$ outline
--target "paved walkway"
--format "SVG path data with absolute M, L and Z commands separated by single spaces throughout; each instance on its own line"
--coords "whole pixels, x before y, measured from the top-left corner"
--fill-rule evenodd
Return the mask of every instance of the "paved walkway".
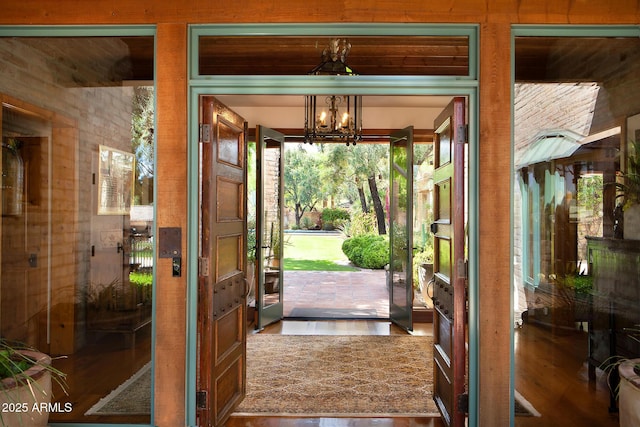
M 284 317 L 317 318 L 389 318 L 389 302 L 384 270 L 364 270 L 356 272 L 304 271 L 296 271 L 286 270 L 284 274 Z

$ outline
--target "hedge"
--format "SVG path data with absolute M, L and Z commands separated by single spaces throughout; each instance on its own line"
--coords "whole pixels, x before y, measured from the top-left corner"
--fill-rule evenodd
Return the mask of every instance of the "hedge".
M 381 269 L 389 263 L 389 243 L 386 237 L 379 235 L 369 234 L 354 237 L 347 239 L 343 242 L 342 249 L 345 254 L 352 263 L 358 267 L 370 269 Z

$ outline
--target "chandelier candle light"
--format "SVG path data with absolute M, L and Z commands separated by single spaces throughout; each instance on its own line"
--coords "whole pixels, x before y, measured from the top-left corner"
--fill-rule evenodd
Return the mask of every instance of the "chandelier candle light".
M 345 142 L 347 146 L 354 145 L 362 139 L 362 97 L 357 95 L 310 95 L 305 97 L 305 132 L 304 139 L 305 143 L 322 142 Z M 311 71 L 308 75 L 358 75 L 346 63 L 346 58 L 352 45 L 345 39 L 331 39 L 329 46 L 322 52 L 322 62 Z M 318 98 L 324 98 L 324 103 L 318 104 Z

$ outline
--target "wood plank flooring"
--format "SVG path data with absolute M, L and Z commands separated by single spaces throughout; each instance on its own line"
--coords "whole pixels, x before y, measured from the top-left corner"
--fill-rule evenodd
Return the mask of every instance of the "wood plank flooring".
M 589 383 L 586 365 L 587 341 L 585 332 L 576 331 L 560 336 L 552 335 L 549 330 L 532 325 L 526 325 L 516 331 L 516 388 L 541 413 L 542 417 L 515 417 L 515 427 L 614 427 L 618 425 L 618 416 L 608 412 L 608 390 L 605 377 L 601 373 L 595 383 Z M 362 427 L 366 426 L 397 427 L 423 426 L 428 427 L 443 427 L 444 423 L 438 418 L 342 418 L 336 419 L 318 418 L 268 417 L 231 417 L 226 427 Z M 337 320 L 333 321 L 283 321 L 267 327 L 260 333 L 271 334 L 353 334 L 390 335 L 407 333 L 387 321 L 359 320 Z M 416 323 L 415 334 L 432 334 L 432 323 Z
M 516 417 L 515 427 L 541 427 L 545 426 L 582 427 L 615 427 L 619 424 L 617 414 L 608 414 L 608 390 L 605 376 L 599 371 L 596 382 L 589 383 L 586 364 L 587 344 L 586 332 L 573 331 L 564 335 L 552 335 L 548 329 L 530 324 L 526 324 L 515 331 L 516 357 L 516 389 L 541 413 L 542 417 Z M 51 421 L 60 422 L 70 421 L 90 408 L 97 399 L 121 383 L 146 362 L 150 354 L 151 340 L 149 332 L 138 335 L 135 348 L 125 348 L 120 337 L 111 337 L 95 346 L 89 346 L 69 359 L 56 361 L 56 366 L 69 373 L 72 394 L 59 400 L 73 402 L 74 414 L 55 414 Z M 387 427 L 444 427 L 440 418 L 337 418 L 251 417 L 231 417 L 226 427 L 362 427 L 366 426 Z M 406 334 L 407 333 L 387 321 L 365 320 L 329 320 L 325 321 L 283 321 L 267 327 L 260 333 L 268 334 L 325 335 L 329 334 L 382 335 Z M 106 416 L 95 416 L 82 421 L 113 423 L 123 422 L 148 423 L 149 416 L 118 417 Z M 432 323 L 416 323 L 415 334 L 432 335 Z M 256 333 L 250 326 L 249 333 Z M 96 376 L 96 369 L 103 373 Z

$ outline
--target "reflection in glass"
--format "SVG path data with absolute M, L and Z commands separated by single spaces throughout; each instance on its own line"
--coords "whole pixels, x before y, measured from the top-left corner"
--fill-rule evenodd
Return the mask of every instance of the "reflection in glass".
M 262 243 L 264 284 L 263 307 L 265 308 L 280 302 L 281 288 L 282 235 L 281 218 L 282 207 L 280 205 L 280 185 L 281 181 L 280 174 L 281 154 L 280 145 L 268 146 L 263 149 L 263 169 L 262 173 L 263 209 Z
M 433 176 L 434 169 L 433 152 L 434 147 L 432 143 L 414 141 L 413 168 L 414 193 L 413 198 L 413 245 L 414 249 L 413 258 L 414 269 L 413 274 L 414 287 L 419 291 L 415 293 L 414 308 L 432 308 L 433 306 L 430 296 L 429 283 L 433 276 L 433 236 L 430 230 L 430 225 L 433 221 L 433 193 L 434 189 Z
M 22 183 L 19 178 L 10 185 L 22 193 L 9 198 L 8 182 L 3 178 L 3 213 L 0 234 L 1 245 L 0 334 L 2 338 L 21 341 L 53 356 L 53 365 L 67 375 L 68 396 L 54 383 L 53 400 L 66 410 L 49 413 L 49 422 L 103 422 L 144 424 L 150 421 L 151 335 L 153 283 L 154 90 L 146 83 L 153 80 L 153 37 L 66 37 L 42 38 L 0 38 L 0 58 L 20 57 L 20 61 L 3 62 L 0 80 L 2 142 L 8 142 L 23 164 Z M 99 403 L 131 378 L 138 399 L 132 400 L 119 393 Z M 145 61 L 132 61 L 129 55 L 130 49 L 148 53 Z M 100 146 L 110 147 L 111 161 L 102 162 Z M 3 147 L 3 176 L 10 159 Z M 128 159 L 124 166 L 115 157 Z M 5 215 L 5 205 L 12 215 Z
M 413 128 L 407 128 L 391 136 L 390 183 L 390 262 L 389 267 L 391 291 L 390 296 L 390 316 L 393 321 L 408 329 L 412 329 L 413 285 L 412 241 L 413 227 L 412 217 L 413 205 L 413 173 L 412 148 Z
M 617 410 L 616 391 L 618 380 L 615 368 L 612 375 L 602 369 L 616 357 L 640 358 L 640 344 L 630 331 L 640 325 L 640 271 L 637 260 L 640 255 L 640 235 L 633 234 L 640 221 L 634 214 L 638 194 L 637 131 L 640 127 L 640 88 L 635 77 L 640 71 L 640 42 L 637 38 L 573 37 L 517 37 L 515 44 L 516 80 L 514 88 L 514 164 L 516 172 L 514 186 L 514 316 L 516 324 L 516 389 L 536 407 L 545 408 L 537 425 L 566 425 L 566 418 L 559 418 L 567 406 L 586 408 L 575 425 L 616 426 L 619 421 L 609 413 Z M 542 380 L 546 385 L 544 393 L 535 392 L 535 388 Z M 553 365 L 553 370 L 543 368 Z

